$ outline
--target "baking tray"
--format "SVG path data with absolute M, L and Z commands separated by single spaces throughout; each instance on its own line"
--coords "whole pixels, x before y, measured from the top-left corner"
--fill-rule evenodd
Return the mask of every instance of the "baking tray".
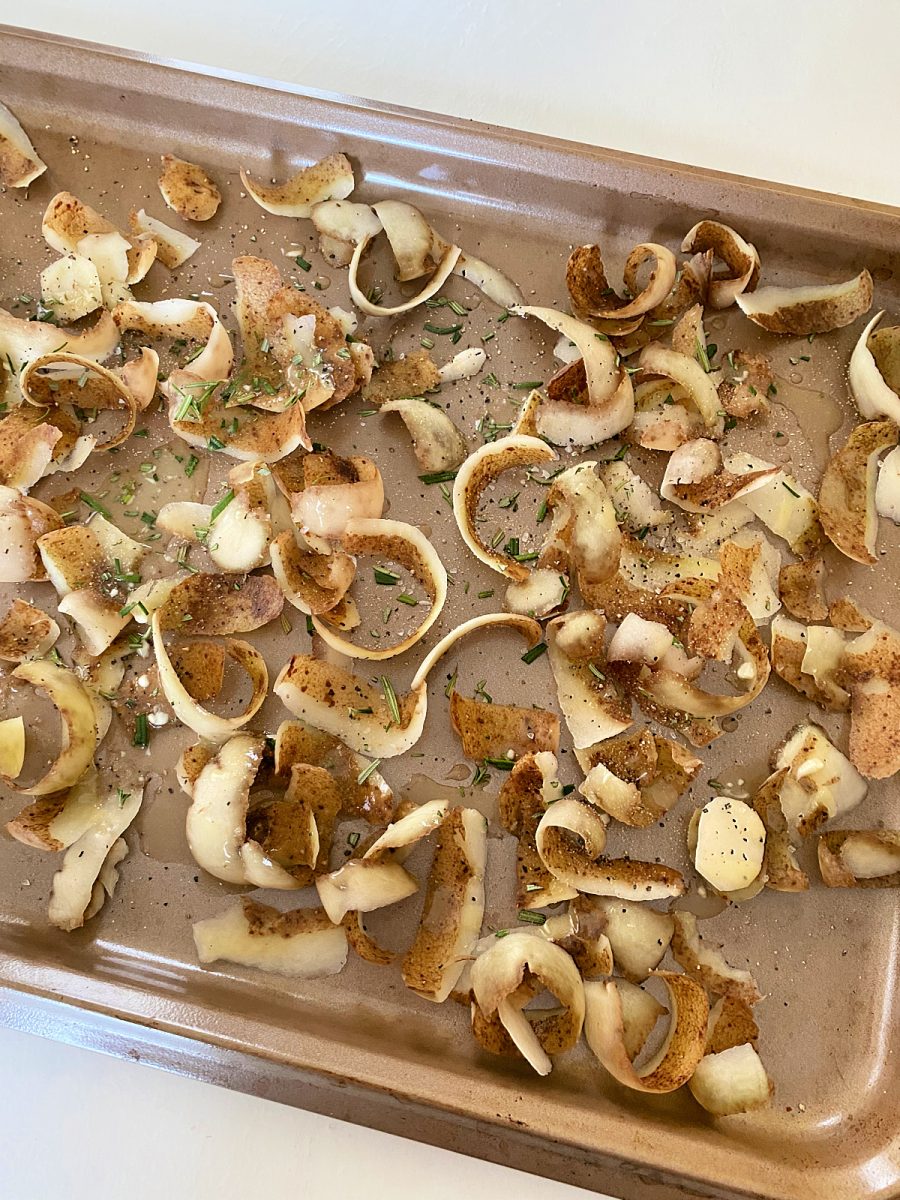
M 86 929 L 67 936 L 47 926 L 44 912 L 55 862 L 6 838 L 0 845 L 0 1018 L 9 1024 L 634 1200 L 691 1197 L 845 1200 L 900 1196 L 900 1141 L 894 1091 L 900 1024 L 893 1015 L 899 914 L 893 893 L 812 891 L 800 899 L 767 893 L 709 923 L 737 965 L 750 965 L 769 997 L 761 1008 L 762 1052 L 778 1087 L 770 1111 L 716 1123 L 682 1095 L 648 1099 L 617 1087 L 583 1050 L 560 1059 L 548 1080 L 537 1080 L 523 1064 L 484 1056 L 466 1031 L 466 1012 L 452 1004 L 436 1008 L 406 992 L 396 975 L 353 961 L 338 980 L 280 984 L 238 968 L 200 969 L 193 954 L 189 921 L 221 908 L 233 889 L 201 877 L 177 837 L 185 802 L 159 788 L 136 832 L 115 900 Z M 876 305 L 898 313 L 900 210 L 358 100 L 315 93 L 8 28 L 0 30 L 0 94 L 27 126 L 50 169 L 24 196 L 2 195 L 1 302 L 36 288 L 36 272 L 52 258 L 39 236 L 39 215 L 51 194 L 66 186 L 122 224 L 132 204 L 164 215 L 155 183 L 157 154 L 170 150 L 206 163 L 225 186 L 221 215 L 200 231 L 203 249 L 168 288 L 168 295 L 210 290 L 223 311 L 231 293 L 219 278 L 233 252 L 280 256 L 287 243 L 299 242 L 321 271 L 309 225 L 267 217 L 241 194 L 237 166 L 275 177 L 338 148 L 352 155 L 365 198 L 408 193 L 444 233 L 506 270 L 540 303 L 564 303 L 563 265 L 570 245 L 600 239 L 614 270 L 634 243 L 648 238 L 674 245 L 701 214 L 731 221 L 760 248 L 767 281 L 844 279 L 865 263 L 876 277 Z M 813 484 L 830 435 L 845 432 L 853 421 L 842 371 L 857 329 L 824 340 L 798 372 L 788 359 L 807 352 L 786 338 L 774 349 L 781 390 L 777 413 L 794 470 Z M 737 768 L 750 780 L 763 774 L 765 753 L 805 708 L 772 684 L 754 717 L 711 749 L 709 775 Z M 553 696 L 546 659 L 527 668 L 484 641 L 460 654 L 461 679 L 489 675 L 498 700 Z M 355 421 L 352 407 L 324 419 L 312 432 L 345 452 L 353 444 L 396 466 L 408 445 L 387 423 Z M 513 321 L 489 345 L 507 380 L 549 377 L 553 339 Z M 409 786 L 400 763 L 384 767 L 391 783 L 424 799 L 448 782 L 434 783 L 447 715 L 439 697 L 433 702 L 420 777 Z M 393 515 L 427 526 L 447 518 L 437 491 L 388 485 Z M 493 587 L 451 535 L 437 547 L 459 579 Z M 895 622 L 897 604 L 846 572 L 836 584 Z M 682 801 L 653 851 L 676 861 L 691 803 Z M 755 345 L 754 331 L 734 314 L 711 321 L 718 344 Z M 891 782 L 871 788 L 863 823 L 890 817 Z M 472 609 L 458 586 L 428 644 Z M 484 403 L 483 387 L 473 385 L 449 401 L 456 416 Z M 401 352 L 421 336 L 418 319 L 398 328 L 392 344 Z M 491 327 L 496 313 L 486 301 L 468 320 L 475 335 Z M 345 297 L 345 278 L 324 270 L 329 304 Z M 276 659 L 305 646 L 302 631 L 274 643 Z M 896 530 L 882 530 L 881 544 L 890 562 L 900 550 Z M 422 647 L 397 666 L 396 682 L 405 683 Z M 509 847 L 492 837 L 491 858 L 508 865 Z M 165 295 L 162 273 L 139 296 Z M 8 794 L 0 802 L 4 823 L 18 806 Z M 22 591 L 46 602 L 47 584 Z M 387 327 L 374 338 L 378 350 L 393 336 Z M 473 298 L 459 280 L 451 294 Z M 266 709 L 269 726 L 285 714 Z

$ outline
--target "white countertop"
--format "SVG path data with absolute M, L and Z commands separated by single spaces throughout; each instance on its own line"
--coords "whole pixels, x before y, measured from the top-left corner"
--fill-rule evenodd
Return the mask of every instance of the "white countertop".
M 858 6 L 781 0 L 651 1 L 631 5 L 590 0 L 461 0 L 441 6 L 398 0 L 388 3 L 256 0 L 246 6 L 203 0 L 112 6 L 92 0 L 41 0 L 27 18 L 40 29 L 329 90 L 354 94 L 900 205 L 894 124 L 900 93 L 896 64 L 900 11 L 893 0 L 873 0 Z M 575 1200 L 589 1193 L 367 1130 L 10 1031 L 0 1030 L 0 1088 L 6 1115 L 0 1140 L 0 1195 L 6 1200 L 84 1200 L 127 1194 L 129 1200 L 254 1200 L 262 1194 L 348 1197 L 361 1189 L 367 1200 L 477 1200 L 540 1195 L 541 1200 Z M 22 23 L 23 6 L 0 0 L 0 22 Z

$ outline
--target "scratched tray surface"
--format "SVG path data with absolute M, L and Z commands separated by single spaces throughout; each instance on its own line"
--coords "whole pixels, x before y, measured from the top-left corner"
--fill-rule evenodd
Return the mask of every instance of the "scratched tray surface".
M 615 1085 L 583 1047 L 557 1060 L 550 1078 L 538 1081 L 524 1064 L 482 1054 L 468 1031 L 468 1013 L 458 1005 L 433 1006 L 405 989 L 398 972 L 350 958 L 341 976 L 313 982 L 287 981 L 223 964 L 197 966 L 190 923 L 221 910 L 240 891 L 204 875 L 190 858 L 183 832 L 187 805 L 170 768 L 193 734 L 170 728 L 155 732 L 141 763 L 148 787 L 115 898 L 84 929 L 68 935 L 48 927 L 45 911 L 58 858 L 26 849 L 3 833 L 0 848 L 0 944 L 3 978 L 24 993 L 53 994 L 194 1037 L 200 1062 L 205 1040 L 356 1079 L 355 1063 L 371 1052 L 382 1063 L 364 1082 L 467 1117 L 520 1127 L 589 1155 L 612 1154 L 715 1195 L 803 1196 L 843 1197 L 897 1195 L 898 1162 L 890 1067 L 898 1036 L 893 1011 L 898 909 L 894 893 L 826 891 L 806 847 L 800 855 L 814 882 L 807 896 L 768 893 L 703 920 L 703 933 L 726 943 L 729 961 L 752 970 L 768 999 L 758 1008 L 761 1053 L 777 1087 L 771 1110 L 716 1124 L 683 1095 L 648 1099 Z M 165 216 L 156 181 L 159 151 L 170 150 L 209 165 L 225 196 L 217 217 L 196 229 L 202 249 L 174 275 L 156 265 L 136 293 L 140 300 L 198 294 L 216 306 L 232 333 L 230 262 L 234 254 L 264 255 L 324 303 L 349 305 L 345 273 L 320 258 L 311 223 L 268 216 L 243 194 L 236 168 L 244 164 L 266 179 L 341 148 L 355 160 L 359 199 L 406 194 L 444 235 L 507 271 L 533 302 L 565 307 L 564 266 L 571 244 L 599 240 L 614 280 L 633 244 L 649 239 L 677 247 L 684 232 L 703 214 L 731 219 L 760 250 L 766 283 L 844 279 L 866 264 L 876 278 L 876 305 L 897 314 L 896 214 L 881 210 L 461 124 L 227 82 L 68 45 L 7 35 L 0 42 L 4 96 L 28 127 L 50 170 L 27 191 L 4 194 L 0 303 L 24 315 L 41 269 L 55 257 L 40 236 L 40 216 L 51 195 L 68 188 L 122 226 L 132 206 Z M 475 805 L 490 819 L 486 930 L 513 924 L 512 877 L 515 844 L 495 821 L 499 775 L 477 790 L 450 729 L 443 681 L 455 667 L 465 695 L 481 681 L 496 701 L 556 705 L 547 657 L 525 666 L 514 633 L 472 638 L 443 664 L 432 684 L 426 733 L 411 755 L 381 766 L 397 795 Z M 814 490 L 825 458 L 854 422 L 843 372 L 858 326 L 814 341 L 767 338 L 734 310 L 707 321 L 719 349 L 764 346 L 773 356 L 779 392 L 763 427 L 730 435 L 730 443 L 784 463 Z M 363 415 L 359 397 L 311 420 L 311 436 L 340 452 L 371 454 L 384 474 L 390 514 L 428 532 L 453 579 L 445 611 L 425 641 L 387 666 L 399 692 L 430 645 L 464 618 L 501 607 L 503 586 L 463 548 L 441 490 L 419 483 L 407 434 L 396 420 Z M 687 817 L 712 794 L 704 782 L 714 776 L 750 790 L 765 776 L 768 754 L 791 725 L 810 714 L 846 745 L 845 721 L 809 708 L 776 679 L 703 756 L 708 768 L 659 829 L 611 829 L 611 849 L 684 867 Z M 440 401 L 476 445 L 475 420 L 511 421 L 524 394 L 510 385 L 551 376 L 555 337 L 533 322 L 498 321 L 499 309 L 456 277 L 443 292 L 467 307 L 459 344 L 435 336 L 438 363 L 469 345 L 485 345 L 497 388 L 478 378 L 443 388 Z M 831 595 L 848 593 L 891 623 L 900 620 L 890 574 L 900 543 L 895 527 L 881 522 L 881 566 L 871 573 L 832 562 Z M 379 357 L 418 346 L 425 319 L 445 320 L 421 309 L 401 319 L 362 324 Z M 374 934 L 398 949 L 408 943 L 420 914 L 421 894 L 367 922 Z M 290 655 L 310 647 L 302 619 L 292 612 L 294 628 L 253 635 L 274 674 Z M 523 489 L 518 511 L 492 509 L 489 521 L 535 545 L 538 490 Z M 109 471 L 135 469 L 131 449 L 117 461 L 98 455 L 76 476 L 79 487 L 113 494 Z M 892 824 L 893 782 L 875 783 L 853 822 Z M 192 498 L 214 497 L 230 462 L 214 462 Z M 288 713 L 270 697 L 253 726 L 271 733 Z M 367 280 L 396 295 L 387 260 L 374 259 Z M 53 590 L 48 583 L 25 585 L 17 594 L 53 608 Z M 376 628 L 386 597 L 364 593 L 364 623 Z M 579 778 L 564 732 L 560 762 L 563 783 Z M 49 740 L 54 721 L 47 710 L 35 714 L 35 740 Z M 150 418 L 151 442 L 173 444 L 162 417 Z M 0 815 L 4 825 L 22 803 L 4 791 Z M 420 847 L 409 865 L 424 878 L 430 852 Z M 277 894 L 263 897 L 285 908 L 313 897 Z M 343 830 L 335 838 L 335 863 L 349 852 Z M 36 489 L 38 496 L 65 490 L 57 477 Z M 621 1186 L 628 1195 L 648 1195 L 631 1175 Z M 538 1151 L 516 1165 L 542 1170 Z M 312 265 L 308 274 L 294 264 L 297 249 Z

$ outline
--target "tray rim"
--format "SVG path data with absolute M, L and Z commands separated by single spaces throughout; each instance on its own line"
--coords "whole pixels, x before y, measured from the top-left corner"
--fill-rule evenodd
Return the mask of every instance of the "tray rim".
M 746 1189 L 706 1173 L 703 1178 L 670 1172 L 646 1144 L 643 1156 L 620 1157 L 626 1146 L 622 1138 L 602 1150 L 557 1140 L 546 1130 L 519 1131 L 512 1115 L 491 1120 L 373 1082 L 352 1080 L 319 1064 L 280 1060 L 257 1044 L 230 1045 L 230 1038 L 166 1019 L 158 1020 L 135 1004 L 129 1009 L 115 1009 L 93 997 L 63 993 L 51 985 L 56 979 L 76 972 L 40 964 L 46 978 L 40 983 L 26 983 L 5 968 L 16 959 L 0 950 L 0 1021 L 7 1025 L 121 1056 L 130 1055 L 128 1043 L 141 1048 L 138 1058 L 152 1065 L 254 1094 L 253 1068 L 315 1078 L 324 1092 L 349 1086 L 365 1093 L 371 1102 L 379 1094 L 414 1108 L 413 1122 L 425 1112 L 446 1132 L 457 1120 L 492 1131 L 493 1148 L 475 1147 L 475 1156 L 507 1164 L 526 1145 L 531 1148 L 532 1163 L 516 1162 L 521 1169 L 563 1180 L 563 1164 L 576 1153 L 588 1177 L 569 1180 L 585 1188 L 620 1186 L 628 1200 L 658 1200 L 677 1195 L 742 1200 L 799 1200 L 809 1193 L 789 1186 L 817 1177 L 844 1200 L 876 1194 L 841 1190 L 859 1178 L 852 1162 L 817 1168 L 780 1164 L 773 1169 L 786 1185 L 763 1193 L 755 1181 Z M 900 223 L 900 206 L 801 187 L 552 136 L 301 85 L 245 73 L 0 23 L 0 39 L 42 44 L 87 58 L 99 57 L 127 67 L 144 65 L 182 76 L 199 77 L 211 84 L 228 83 L 300 99 L 315 100 L 339 112 L 382 115 L 458 134 L 470 134 L 492 143 L 511 144 L 649 172 L 662 170 L 678 177 L 816 205 L 833 211 L 850 210 Z M 441 1138 L 411 1131 L 385 1117 L 373 1114 L 372 1126 L 456 1150 Z M 888 1149 L 900 1160 L 900 1128 L 872 1152 L 873 1158 Z M 249 1061 L 246 1078 L 222 1069 L 222 1059 Z M 295 1098 L 285 1082 L 283 1101 L 324 1113 L 330 1109 Z M 68 1013 L 78 1013 L 84 1032 L 73 1038 Z M 356 1121 L 356 1116 L 333 1112 L 342 1119 Z M 138 990 L 118 985 L 120 995 Z
M 568 153 L 641 168 L 663 169 L 688 178 L 698 178 L 825 204 L 839 208 L 847 207 L 900 221 L 900 206 L 741 174 L 559 137 L 403 105 L 369 99 L 355 94 L 308 87 L 268 77 L 110 45 L 86 39 L 75 38 L 0 22 L 0 37 L 42 43 L 129 63 L 138 63 L 201 77 L 212 82 L 226 81 L 260 90 L 320 101 L 336 108 L 378 113 L 460 132 L 471 132 L 496 140 L 529 144 L 537 148 Z

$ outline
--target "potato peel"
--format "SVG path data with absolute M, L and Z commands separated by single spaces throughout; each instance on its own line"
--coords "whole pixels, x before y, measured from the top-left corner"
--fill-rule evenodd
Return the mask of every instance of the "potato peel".
M 252 180 L 245 169 L 241 168 L 240 177 L 243 185 L 253 200 L 266 211 L 274 215 L 298 218 L 309 218 L 317 205 L 327 201 L 338 201 L 346 199 L 353 190 L 355 183 L 352 166 L 347 156 L 342 153 L 334 153 L 301 170 L 285 182 L 277 185 L 263 185 Z
M 709 1007 L 705 992 L 697 983 L 682 975 L 666 971 L 655 971 L 653 976 L 662 980 L 668 993 L 670 1012 L 668 1033 L 658 1051 L 641 1068 L 635 1068 L 626 1050 L 622 997 L 616 981 L 590 983 L 585 985 L 585 1036 L 589 1046 L 606 1070 L 620 1083 L 636 1091 L 659 1094 L 675 1091 L 691 1078 L 704 1054 Z
M 873 280 L 868 270 L 863 270 L 860 274 L 842 283 L 793 287 L 765 286 L 751 293 L 744 292 L 736 296 L 736 303 L 749 319 L 769 332 L 777 334 L 806 335 L 830 332 L 850 324 L 871 308 L 873 297 Z

